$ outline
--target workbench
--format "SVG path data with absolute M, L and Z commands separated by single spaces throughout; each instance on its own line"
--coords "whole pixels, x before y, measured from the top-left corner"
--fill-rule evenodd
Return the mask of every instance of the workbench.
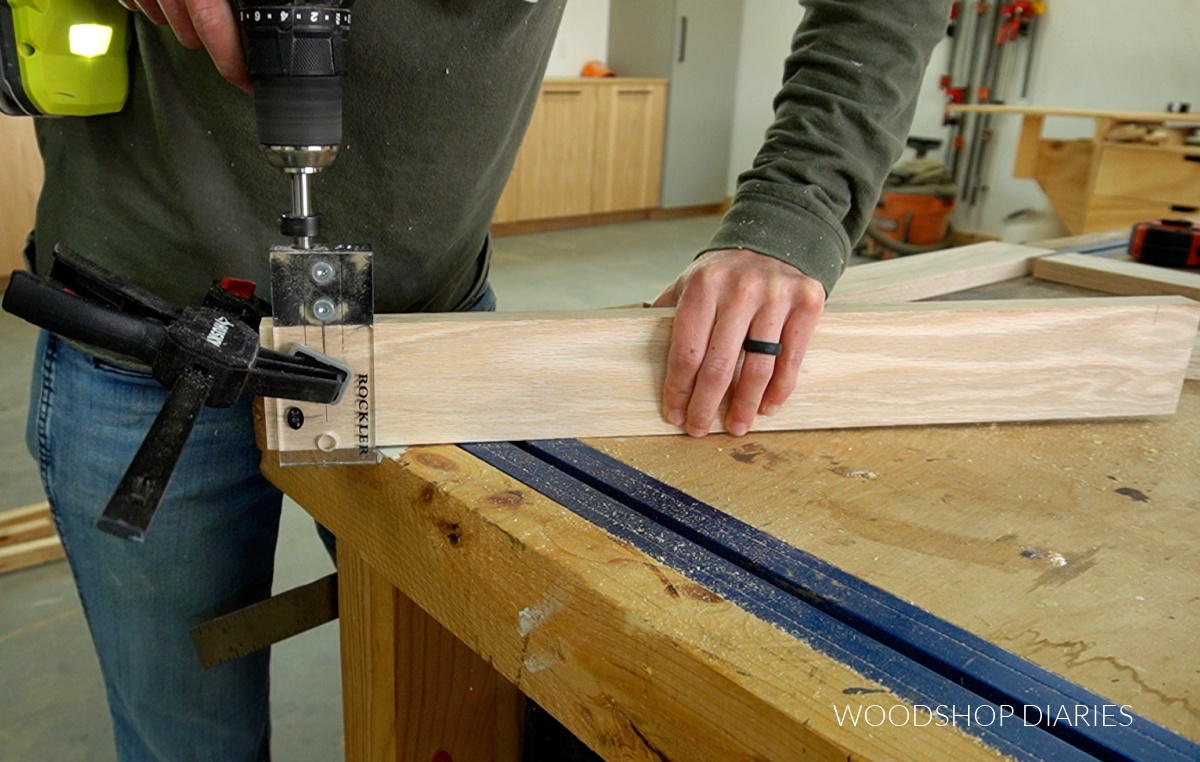
M 337 535 L 347 759 L 432 762 L 509 762 L 519 759 L 522 693 L 535 700 L 608 760 L 1003 759 L 1007 756 L 972 733 L 920 712 L 894 689 L 791 633 L 698 582 L 700 570 L 679 571 L 639 548 L 639 537 L 609 532 L 456 445 L 390 450 L 378 466 L 280 468 L 274 452 L 263 458 L 266 475 Z M 945 426 L 751 434 L 742 438 L 644 437 L 590 440 L 584 443 L 860 580 L 1109 701 L 1138 729 L 1153 723 L 1194 743 L 1200 735 L 1200 382 L 1189 381 L 1176 416 L 1108 422 Z M 1021 294 L 1051 287 L 1021 279 L 991 288 Z
M 950 105 L 947 110 L 953 114 L 974 114 L 988 120 L 995 116 L 1020 115 L 1024 117 L 1012 176 L 1036 180 L 1068 230 L 1076 235 L 1129 227 L 1138 222 L 1195 214 L 1200 207 L 1200 144 L 1183 142 L 1183 135 L 1200 126 L 1200 115 L 1191 113 L 1143 112 L 999 105 Z M 1046 117 L 1090 118 L 1096 124 L 1093 138 L 1063 141 L 1042 137 Z M 1158 143 L 1121 140 L 1119 131 L 1134 127 L 1169 132 L 1175 139 Z

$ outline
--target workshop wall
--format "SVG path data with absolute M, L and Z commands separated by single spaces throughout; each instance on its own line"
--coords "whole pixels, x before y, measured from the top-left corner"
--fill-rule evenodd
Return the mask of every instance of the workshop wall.
M 1145 0 L 1136 4 L 1120 0 L 1049 0 L 1049 11 L 1042 24 L 1028 100 L 1010 97 L 1009 103 L 1086 108 L 1161 110 L 1169 101 L 1190 101 L 1200 111 L 1200 17 L 1195 0 Z M 797 0 L 745 0 L 728 188 L 732 194 L 738 174 L 749 167 L 773 116 L 771 104 L 781 82 L 782 64 L 803 11 Z M 976 209 L 960 208 L 955 216 L 956 227 L 1015 240 L 1054 234 L 1055 222 L 1048 202 L 1034 181 L 1011 177 L 1020 125 L 1019 117 L 998 120 L 992 158 L 987 174 L 990 192 Z M 609 0 L 569 0 L 547 76 L 576 76 L 584 61 L 604 57 L 607 46 Z M 948 44 L 936 48 L 919 99 L 913 134 L 946 139 L 948 132 L 941 124 L 945 100 L 937 85 L 948 56 Z M 1091 120 L 1048 119 L 1046 135 L 1063 139 L 1090 136 Z M 1024 208 L 1040 212 L 1041 225 L 1026 220 L 1006 224 L 1005 217 Z M 1023 64 L 1024 41 L 1010 59 Z M 1012 92 L 1019 95 L 1019 71 Z
M 603 60 L 607 57 L 609 18 L 609 0 L 569 0 L 566 4 L 561 24 L 546 72 L 546 77 L 572 77 L 579 76 L 584 63 L 590 60 Z
M 745 0 L 743 18 L 728 187 L 730 196 L 736 188 L 738 174 L 751 167 L 753 160 L 774 117 L 772 102 L 781 85 L 784 61 L 790 50 L 791 39 L 804 13 L 796 0 Z
M 1200 109 L 1200 11 L 1195 0 L 1144 0 L 1135 4 L 1121 0 L 1050 0 L 1040 35 L 1028 99 L 1019 99 L 1021 72 L 1015 73 L 1016 84 L 1009 89 L 1009 104 L 1156 111 L 1172 101 L 1191 101 L 1194 111 Z M 985 201 L 972 210 L 960 206 L 953 219 L 957 228 L 993 234 L 1015 242 L 1026 236 L 1053 235 L 1054 230 L 1038 230 L 1023 220 L 1005 224 L 1005 217 L 1022 209 L 1041 210 L 1043 218 L 1052 218 L 1049 202 L 1034 181 L 1011 177 L 1020 128 L 1020 116 L 997 119 L 996 141 L 986 175 L 990 189 Z M 949 47 L 943 43 L 935 52 L 919 102 L 913 134 L 945 138 L 948 132 L 941 127 L 944 99 L 936 84 L 944 70 Z M 1094 120 L 1048 118 L 1045 135 L 1065 139 L 1091 137 Z M 1024 65 L 1022 41 L 1015 58 Z
M 1194 110 L 1200 110 L 1200 11 L 1195 0 L 1145 0 L 1137 4 L 1118 0 L 1050 0 L 1048 14 L 1043 21 L 1028 100 L 1010 98 L 1009 102 L 1062 107 L 1159 110 L 1171 101 L 1191 101 Z M 791 35 L 804 13 L 795 0 L 746 0 L 728 192 L 735 189 L 737 175 L 750 165 L 772 118 L 771 101 L 779 87 L 783 59 L 789 48 Z M 1020 126 L 1019 116 L 997 121 L 996 140 L 988 173 L 990 191 L 986 200 L 973 210 L 962 208 L 954 215 L 957 227 L 1018 240 L 1028 236 L 1053 235 L 1056 222 L 1045 197 L 1034 181 L 1013 179 L 1012 168 Z M 945 139 L 949 132 L 941 126 L 945 99 L 937 84 L 945 68 L 949 45 L 943 44 L 936 49 L 919 98 L 913 134 Z M 1091 120 L 1048 119 L 1046 135 L 1061 138 L 1089 137 L 1094 124 Z M 1005 224 L 1005 217 L 1022 209 L 1039 210 L 1042 225 L 1026 220 Z M 1023 65 L 1023 47 L 1013 59 Z M 1012 91 L 1019 95 L 1020 71 Z

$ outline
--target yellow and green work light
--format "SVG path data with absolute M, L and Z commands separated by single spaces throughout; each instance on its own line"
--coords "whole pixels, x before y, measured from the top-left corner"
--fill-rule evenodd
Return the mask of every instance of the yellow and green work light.
M 115 0 L 0 0 L 0 112 L 17 115 L 48 115 L 85 116 L 118 112 L 124 105 L 129 90 L 129 12 Z

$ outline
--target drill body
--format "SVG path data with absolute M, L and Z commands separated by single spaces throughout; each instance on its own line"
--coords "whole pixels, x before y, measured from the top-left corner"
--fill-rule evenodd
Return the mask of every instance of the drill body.
M 312 211 L 309 178 L 332 163 L 342 141 L 342 79 L 347 67 L 347 45 L 353 0 L 243 0 L 237 14 L 247 70 L 254 84 L 254 101 L 259 141 L 268 161 L 290 177 L 292 205 L 280 218 L 280 233 L 294 240 L 296 248 L 309 249 L 320 228 L 320 217 Z M 15 115 L 42 116 L 91 116 L 121 111 L 129 94 L 130 13 L 115 0 L 0 0 L 0 112 Z
M 0 0 L 0 112 L 20 116 L 86 116 L 117 112 L 123 107 L 129 91 L 128 57 L 130 13 L 115 0 Z

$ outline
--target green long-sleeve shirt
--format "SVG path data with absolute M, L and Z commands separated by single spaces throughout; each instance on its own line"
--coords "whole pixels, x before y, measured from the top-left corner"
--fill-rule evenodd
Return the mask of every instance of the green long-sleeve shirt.
M 313 202 L 324 218 L 323 237 L 332 242 L 370 242 L 376 251 L 376 307 L 379 312 L 444 311 L 460 307 L 474 298 L 487 274 L 487 229 L 535 103 L 565 0 L 374 0 L 356 4 L 345 93 L 345 139 L 337 162 L 314 179 Z M 288 183 L 258 152 L 251 99 L 219 77 L 204 51 L 186 51 L 169 32 L 138 17 L 132 60 L 132 90 L 126 109 L 111 116 L 41 120 L 37 128 L 47 173 L 37 217 L 36 269 L 46 271 L 54 244 L 60 242 L 173 302 L 196 303 L 213 278 L 229 275 L 267 283 L 267 249 L 282 242 L 275 220 L 290 204 Z M 950 0 L 812 0 L 786 66 L 784 87 L 776 102 L 777 119 L 752 170 L 742 176 L 733 207 L 713 240 L 713 248 L 744 247 L 784 259 L 832 288 L 853 241 L 861 235 L 882 180 L 901 149 L 925 62 L 944 30 Z

